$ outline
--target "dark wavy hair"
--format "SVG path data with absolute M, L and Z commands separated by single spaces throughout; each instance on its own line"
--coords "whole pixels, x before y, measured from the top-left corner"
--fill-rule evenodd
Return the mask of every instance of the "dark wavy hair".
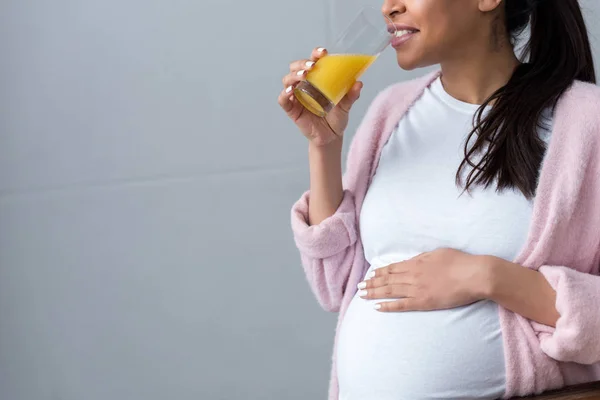
M 519 189 L 529 200 L 535 196 L 541 165 L 546 149 L 545 141 L 540 137 L 539 130 L 544 124 L 543 115 L 545 110 L 554 110 L 560 98 L 575 80 L 596 83 L 593 57 L 587 30 L 578 0 L 505 0 L 506 28 L 513 45 L 530 24 L 531 33 L 522 55 L 523 63 L 517 67 L 508 83 L 488 98 L 475 115 L 474 128 L 467 138 L 464 149 L 465 157 L 456 174 L 456 182 L 468 192 L 474 186 L 490 187 L 495 184 L 497 192 L 506 189 Z M 468 166 L 470 170 L 464 182 L 463 173 Z M 485 113 L 485 107 L 492 105 L 491 111 Z

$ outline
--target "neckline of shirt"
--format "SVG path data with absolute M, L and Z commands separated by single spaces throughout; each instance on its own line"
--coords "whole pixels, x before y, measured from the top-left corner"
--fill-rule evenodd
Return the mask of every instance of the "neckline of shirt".
M 473 104 L 462 101 L 457 99 L 448 93 L 445 89 L 441 80 L 441 76 L 434 80 L 430 86 L 431 93 L 447 105 L 461 112 L 466 113 L 471 115 L 475 113 L 482 105 Z M 485 111 L 489 111 L 491 108 L 491 106 L 487 106 Z

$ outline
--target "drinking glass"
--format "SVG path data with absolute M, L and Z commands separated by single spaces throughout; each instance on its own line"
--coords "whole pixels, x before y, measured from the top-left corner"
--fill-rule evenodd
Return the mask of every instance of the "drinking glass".
M 328 50 L 328 54 L 317 61 L 312 70 L 308 72 L 306 80 L 299 83 L 295 88 L 294 93 L 299 102 L 307 109 L 314 114 L 323 117 L 336 106 L 339 102 L 349 91 L 362 74 L 369 68 L 391 41 L 396 32 L 394 25 L 391 20 L 383 16 L 380 10 L 370 7 L 364 7 Z

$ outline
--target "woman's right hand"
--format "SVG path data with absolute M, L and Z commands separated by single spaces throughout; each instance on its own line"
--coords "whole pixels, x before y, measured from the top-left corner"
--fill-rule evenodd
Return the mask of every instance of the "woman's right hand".
M 319 59 L 327 55 L 327 51 L 322 48 L 318 48 L 313 51 L 310 59 L 296 61 L 290 64 L 290 73 L 283 78 L 283 90 L 279 96 L 278 102 L 287 115 L 298 127 L 303 134 L 316 146 L 325 146 L 337 140 L 341 140 L 348 123 L 350 109 L 355 102 L 359 98 L 362 87 L 362 82 L 356 82 L 347 95 L 330 111 L 326 117 L 320 117 L 307 110 L 294 95 L 294 89 L 297 84 L 306 79 L 307 74 Z

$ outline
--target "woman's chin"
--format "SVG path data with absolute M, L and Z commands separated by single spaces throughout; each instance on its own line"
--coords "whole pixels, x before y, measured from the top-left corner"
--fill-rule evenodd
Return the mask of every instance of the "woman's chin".
M 434 63 L 428 63 L 421 59 L 417 57 L 411 57 L 407 54 L 397 53 L 397 60 L 398 64 L 403 70 L 410 71 L 415 70 L 415 69 L 427 67 L 436 64 Z
M 398 56 L 398 64 L 403 70 L 410 71 L 419 68 L 419 64 L 417 60 L 411 59 L 406 58 L 399 55 Z

